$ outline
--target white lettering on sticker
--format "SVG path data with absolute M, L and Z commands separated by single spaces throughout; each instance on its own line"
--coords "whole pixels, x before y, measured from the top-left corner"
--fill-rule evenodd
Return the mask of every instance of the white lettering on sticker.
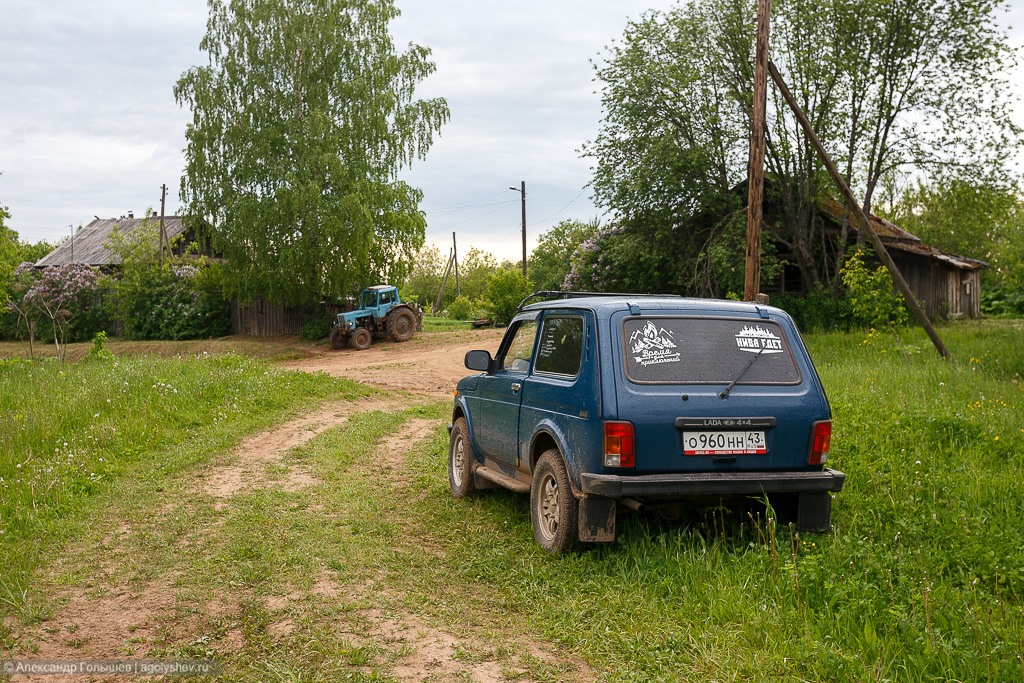
M 656 364 L 680 362 L 680 353 L 672 350 L 676 348 L 672 333 L 663 328 L 659 329 L 650 320 L 642 329 L 633 333 L 629 341 L 630 350 L 634 357 L 634 361 L 644 367 Z
M 769 330 L 765 329 L 758 325 L 754 327 L 746 326 L 735 336 L 737 346 L 740 350 L 753 353 L 771 354 L 784 353 L 781 338 Z

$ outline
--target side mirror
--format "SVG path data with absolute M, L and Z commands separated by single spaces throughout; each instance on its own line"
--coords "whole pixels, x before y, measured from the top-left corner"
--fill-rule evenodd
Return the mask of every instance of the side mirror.
M 485 350 L 474 350 L 466 352 L 464 363 L 467 369 L 483 372 L 490 372 L 493 361 L 489 352 Z

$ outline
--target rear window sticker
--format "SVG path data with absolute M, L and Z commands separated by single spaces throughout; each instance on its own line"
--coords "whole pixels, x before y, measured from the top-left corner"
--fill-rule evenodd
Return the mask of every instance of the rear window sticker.
M 644 367 L 656 364 L 673 363 L 680 362 L 680 352 L 671 350 L 677 348 L 672 333 L 664 328 L 658 328 L 651 321 L 647 321 L 646 325 L 633 333 L 629 340 L 630 346 L 635 362 Z
M 740 350 L 753 353 L 774 354 L 784 353 L 781 337 L 759 326 L 754 327 L 746 326 L 735 336 L 737 346 Z

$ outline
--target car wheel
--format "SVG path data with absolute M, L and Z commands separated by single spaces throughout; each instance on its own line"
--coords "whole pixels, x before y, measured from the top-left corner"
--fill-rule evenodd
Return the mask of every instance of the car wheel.
M 360 328 L 351 334 L 351 345 L 358 350 L 364 350 L 370 347 L 372 340 L 372 336 L 369 330 L 364 328 Z
M 449 447 L 448 468 L 448 475 L 451 492 L 456 499 L 468 497 L 476 492 L 476 488 L 473 467 L 476 459 L 470 439 L 467 422 L 464 418 L 460 418 L 455 421 L 451 434 Z
M 578 548 L 578 515 L 579 505 L 572 493 L 565 465 L 557 449 L 552 449 L 545 452 L 538 461 L 534 473 L 531 489 L 531 519 L 535 541 L 543 548 L 553 554 L 563 554 Z
M 344 349 L 348 344 L 348 337 L 342 333 L 341 329 L 337 328 L 332 329 L 330 336 L 330 340 L 331 346 L 335 349 Z
M 403 342 L 409 340 L 414 334 L 416 330 L 416 323 L 415 316 L 408 310 L 399 310 L 389 322 L 388 327 L 390 338 L 397 342 Z

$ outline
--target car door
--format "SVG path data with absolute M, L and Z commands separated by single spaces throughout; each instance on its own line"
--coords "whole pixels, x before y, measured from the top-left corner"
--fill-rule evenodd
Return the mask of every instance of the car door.
M 483 456 L 515 466 L 518 464 L 518 434 L 523 385 L 529 374 L 534 352 L 537 333 L 537 313 L 513 319 L 496 359 L 496 372 L 481 377 L 477 386 L 477 394 L 479 398 L 479 411 L 474 426 L 477 447 Z

